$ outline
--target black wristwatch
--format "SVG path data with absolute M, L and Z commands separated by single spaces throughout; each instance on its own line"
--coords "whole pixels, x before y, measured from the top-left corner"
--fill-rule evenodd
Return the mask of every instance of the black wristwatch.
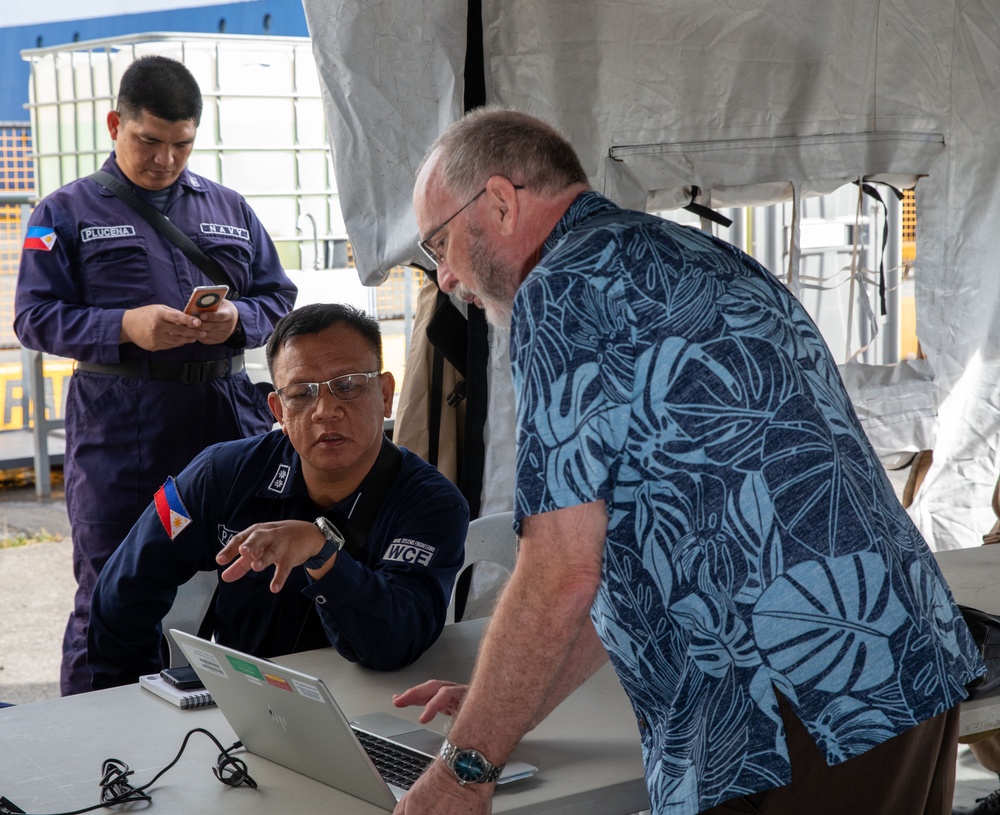
M 493 783 L 497 781 L 505 765 L 494 765 L 490 762 L 479 752 L 475 750 L 458 748 L 445 739 L 439 751 L 439 757 L 452 772 L 461 785 L 473 783 Z
M 319 569 L 344 546 L 345 540 L 342 534 L 332 522 L 324 516 L 320 516 L 314 522 L 326 539 L 326 543 L 318 553 L 305 561 L 304 566 L 308 569 Z

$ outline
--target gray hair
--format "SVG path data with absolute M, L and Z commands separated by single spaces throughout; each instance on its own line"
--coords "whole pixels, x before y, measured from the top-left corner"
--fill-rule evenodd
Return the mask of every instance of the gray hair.
M 546 194 L 554 194 L 575 183 L 588 183 L 587 176 L 573 147 L 554 127 L 526 113 L 496 106 L 488 106 L 475 109 L 453 124 L 431 145 L 421 164 L 421 169 L 434 151 L 441 150 L 439 166 L 445 187 L 454 194 L 470 196 L 479 191 L 491 176 L 501 175 L 515 183 Z

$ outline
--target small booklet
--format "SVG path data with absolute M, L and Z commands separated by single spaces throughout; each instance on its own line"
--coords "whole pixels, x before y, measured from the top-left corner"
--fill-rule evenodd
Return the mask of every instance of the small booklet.
M 181 690 L 163 679 L 159 674 L 140 676 L 139 682 L 142 687 L 160 697 L 183 709 L 188 709 L 214 705 L 210 692 L 203 688 L 194 690 Z

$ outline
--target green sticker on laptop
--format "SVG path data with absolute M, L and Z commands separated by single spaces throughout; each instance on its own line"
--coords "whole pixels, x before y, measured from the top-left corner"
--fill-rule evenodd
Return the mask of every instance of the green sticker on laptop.
M 227 658 L 232 668 L 236 671 L 263 682 L 264 678 L 260 670 L 252 663 L 227 654 Z

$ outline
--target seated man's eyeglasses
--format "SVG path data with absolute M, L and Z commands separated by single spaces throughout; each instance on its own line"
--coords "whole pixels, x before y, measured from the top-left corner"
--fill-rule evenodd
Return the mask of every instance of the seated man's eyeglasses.
M 321 387 L 326 385 L 339 402 L 348 402 L 358 400 L 367 394 L 370 379 L 381 376 L 380 371 L 354 373 L 338 376 L 324 382 L 296 383 L 281 388 L 276 391 L 284 407 L 290 410 L 301 410 L 313 406 L 319 399 Z

